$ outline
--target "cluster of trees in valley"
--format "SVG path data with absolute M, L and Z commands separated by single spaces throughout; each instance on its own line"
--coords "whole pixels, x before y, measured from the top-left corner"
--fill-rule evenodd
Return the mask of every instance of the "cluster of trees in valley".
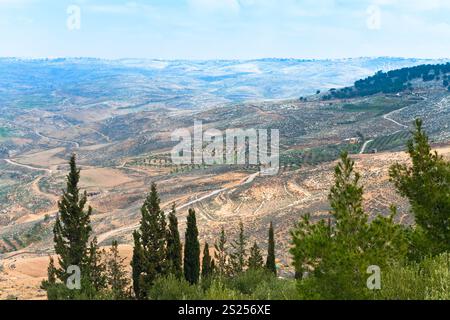
M 394 205 L 389 216 L 379 216 L 370 221 L 363 207 L 364 191 L 352 159 L 344 152 L 334 172 L 335 182 L 329 193 L 330 211 L 329 217 L 313 224 L 310 214 L 304 215 L 292 229 L 291 253 L 296 279 L 277 278 L 274 226 L 270 224 L 268 232 L 267 256 L 261 250 L 262 244 L 255 243 L 249 244 L 244 225 L 240 223 L 238 237 L 230 242 L 223 228 L 213 246 L 200 244 L 195 211 L 189 208 L 184 243 L 179 233 L 177 213 L 174 205 L 168 216 L 160 207 L 160 200 L 156 185 L 152 184 L 151 189 L 142 207 L 140 228 L 133 233 L 134 243 L 130 277 L 118 252 L 118 243 L 114 240 L 109 251 L 101 250 L 92 234 L 90 219 L 92 208 L 86 206 L 87 198 L 77 186 L 81 175 L 73 155 L 70 161 L 70 172 L 67 177 L 67 187 L 59 203 L 59 212 L 53 229 L 57 264 L 51 257 L 48 269 L 48 279 L 41 284 L 50 299 L 136 299 L 141 300 L 174 299 L 205 299 L 209 300 L 234 299 L 450 299 L 450 163 L 441 156 L 432 151 L 421 121 L 417 120 L 413 137 L 407 145 L 411 161 L 409 165 L 395 164 L 390 170 L 391 180 L 400 194 L 409 199 L 416 224 L 410 227 L 395 223 L 396 210 Z M 368 268 L 376 266 L 381 272 L 381 287 L 368 288 Z M 74 289 L 67 286 L 71 274 L 66 271 L 72 266 L 78 266 L 81 271 L 80 287 Z

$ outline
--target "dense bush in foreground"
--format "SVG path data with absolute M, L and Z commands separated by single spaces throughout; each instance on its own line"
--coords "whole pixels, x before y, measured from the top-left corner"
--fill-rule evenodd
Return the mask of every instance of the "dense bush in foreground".
M 398 300 L 450 300 L 450 254 L 446 253 L 433 258 L 427 258 L 420 262 L 413 262 L 403 266 L 391 266 L 382 276 L 382 289 L 373 296 L 377 299 Z
M 261 269 L 259 270 L 248 270 L 235 277 L 214 277 L 202 280 L 202 283 L 191 285 L 185 279 L 178 279 L 171 275 L 158 279 L 150 290 L 149 295 L 150 299 L 161 300 L 254 300 L 294 300 L 299 298 L 299 296 L 294 279 L 287 280 L 278 278 L 266 270 Z

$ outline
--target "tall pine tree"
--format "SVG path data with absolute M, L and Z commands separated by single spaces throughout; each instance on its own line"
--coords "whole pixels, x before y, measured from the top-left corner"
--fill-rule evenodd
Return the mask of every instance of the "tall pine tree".
M 233 251 L 230 255 L 230 259 L 232 271 L 233 274 L 239 274 L 243 272 L 245 267 L 247 253 L 246 249 L 247 243 L 247 238 L 245 235 L 244 227 L 242 221 L 239 224 L 239 231 L 238 238 L 232 242 L 231 246 Z
M 411 159 L 412 165 L 398 164 L 391 167 L 390 172 L 391 180 L 395 185 L 400 194 L 408 199 L 411 205 L 411 210 L 418 226 L 412 236 L 413 241 L 412 248 L 424 248 L 416 255 L 432 255 L 447 251 L 450 251 L 450 162 L 446 161 L 443 157 L 436 152 L 432 152 L 429 142 L 429 139 L 423 128 L 422 120 L 418 119 L 415 122 L 415 130 L 413 133 L 413 138 L 407 143 L 408 152 Z
M 185 278 L 189 283 L 194 284 L 198 282 L 200 273 L 200 246 L 198 238 L 198 230 L 197 228 L 195 211 L 193 209 L 189 209 L 187 220 L 187 227 L 185 237 L 184 265 L 184 274 Z
M 106 257 L 106 261 L 107 277 L 109 287 L 112 292 L 112 295 L 115 300 L 124 300 L 129 298 L 129 282 L 126 271 L 124 268 L 124 262 L 125 258 L 120 258 L 118 247 L 118 243 L 115 239 L 112 243 L 110 250 Z
M 99 249 L 96 238 L 94 238 L 89 247 L 88 252 L 88 267 L 87 265 L 88 274 L 86 280 L 91 288 L 92 292 L 91 294 L 95 295 L 96 293 L 101 291 L 107 287 L 107 283 L 106 266 L 102 260 L 102 256 L 104 253 L 104 251 Z
M 171 211 L 169 214 L 169 224 L 167 236 L 167 258 L 170 272 L 176 276 L 177 278 L 181 278 L 183 274 L 182 265 L 182 246 L 179 233 L 178 226 L 178 220 L 177 220 L 175 204 L 173 204 Z
M 66 189 L 63 194 L 58 204 L 59 211 L 57 215 L 53 231 L 55 246 L 55 252 L 58 257 L 58 263 L 59 267 L 55 269 L 55 273 L 60 280 L 65 283 L 68 277 L 67 270 L 69 266 L 79 266 L 82 276 L 86 277 L 89 275 L 90 255 L 90 248 L 89 239 L 92 229 L 90 223 L 90 217 L 93 209 L 89 206 L 86 211 L 85 209 L 87 198 L 86 192 L 80 195 L 80 190 L 78 186 L 80 178 L 80 171 L 77 167 L 76 162 L 76 156 L 72 155 L 70 159 L 70 171 L 67 177 Z
M 217 264 L 215 267 L 219 275 L 222 276 L 226 275 L 229 271 L 228 258 L 228 254 L 227 250 L 228 248 L 227 243 L 227 239 L 224 228 L 222 226 L 220 235 L 218 240 L 216 241 L 215 246 L 215 258 L 217 262 Z
M 400 261 L 405 257 L 406 249 L 402 227 L 394 224 L 393 220 L 395 209 L 390 217 L 378 216 L 370 223 L 363 209 L 363 189 L 360 183 L 360 175 L 354 171 L 354 162 L 349 157 L 347 153 L 343 153 L 334 173 L 335 182 L 330 191 L 329 198 L 331 209 L 330 213 L 331 219 L 322 219 L 314 224 L 309 214 L 303 216 L 296 228 L 292 231 L 293 245 L 290 251 L 293 255 L 294 264 L 296 271 L 296 278 L 301 279 L 299 289 L 304 284 L 309 286 L 307 290 L 300 290 L 302 298 L 325 299 L 364 299 L 369 297 L 372 292 L 366 288 L 367 268 L 374 264 L 383 269 L 387 267 L 390 261 Z M 309 278 L 304 279 L 307 273 Z
M 47 291 L 47 299 L 50 300 L 57 298 L 52 296 L 51 290 L 55 285 L 57 280 L 56 269 L 54 264 L 54 260 L 52 256 L 49 256 L 49 264 L 47 270 L 47 279 L 41 282 L 41 284 L 40 288 L 46 291 Z
M 268 251 L 266 263 L 266 267 L 268 270 L 276 275 L 277 273 L 275 259 L 275 246 L 274 231 L 272 221 L 270 224 L 268 236 Z
M 145 261 L 144 252 L 141 244 L 140 235 L 139 231 L 134 231 L 133 234 L 134 245 L 133 250 L 133 254 L 131 262 L 132 272 L 132 276 L 133 290 L 135 298 L 139 300 L 145 299 L 146 295 L 144 291 L 142 290 L 140 285 L 142 280 L 143 273 L 145 269 Z
M 260 250 L 259 247 L 256 242 L 255 242 L 253 246 L 251 247 L 250 252 L 250 253 L 247 264 L 248 264 L 248 268 L 251 270 L 255 270 L 262 269 L 264 264 L 263 258 Z
M 101 260 L 99 249 L 95 237 L 91 243 L 89 240 L 92 229 L 90 223 L 90 217 L 93 209 L 89 206 L 86 210 L 87 196 L 85 191 L 82 195 L 78 186 L 80 178 L 80 171 L 77 167 L 76 162 L 76 156 L 72 155 L 69 162 L 70 170 L 67 176 L 66 188 L 58 204 L 59 211 L 56 217 L 56 221 L 53 229 L 53 233 L 55 246 L 55 251 L 58 261 L 57 268 L 52 257 L 48 269 L 48 279 L 42 283 L 42 286 L 47 292 L 49 299 L 68 299 L 80 297 L 91 298 L 95 298 L 102 290 L 106 288 L 104 269 L 104 265 Z M 81 286 L 80 290 L 68 290 L 65 286 L 67 279 L 74 273 L 68 273 L 69 267 L 78 267 L 81 272 Z
M 202 264 L 202 268 L 201 273 L 202 279 L 206 279 L 208 277 L 212 275 L 213 270 L 213 261 L 209 251 L 209 245 L 206 241 L 205 243 L 203 253 Z
M 136 297 L 139 299 L 146 299 L 148 291 L 158 276 L 167 274 L 168 270 L 167 262 L 166 241 L 167 232 L 166 227 L 166 221 L 164 212 L 160 208 L 160 199 L 157 191 L 156 184 L 152 183 L 150 192 L 145 200 L 141 210 L 141 220 L 140 229 L 134 235 L 135 248 L 132 261 L 133 274 L 133 285 Z M 136 280 L 139 283 L 134 283 Z

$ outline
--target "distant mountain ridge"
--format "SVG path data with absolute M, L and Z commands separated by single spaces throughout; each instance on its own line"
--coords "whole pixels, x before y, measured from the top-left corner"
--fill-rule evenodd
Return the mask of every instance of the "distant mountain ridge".
M 378 71 L 387 71 L 424 64 L 444 63 L 448 60 L 435 60 L 380 57 L 328 60 L 272 59 L 250 60 L 219 60 L 204 61 L 137 59 L 105 60 L 90 58 L 26 59 L 10 58 L 0 58 L 0 107 L 53 108 L 64 103 L 66 105 L 101 101 L 106 99 L 120 101 L 127 100 L 131 95 L 139 106 L 164 105 L 181 109 L 202 108 L 214 105 L 276 99 L 296 99 L 301 96 L 314 94 L 318 90 L 325 91 L 330 89 L 347 87 L 358 80 L 372 75 Z

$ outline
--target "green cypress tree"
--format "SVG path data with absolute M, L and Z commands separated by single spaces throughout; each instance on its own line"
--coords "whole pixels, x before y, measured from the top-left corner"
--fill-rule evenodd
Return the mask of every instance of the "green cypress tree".
M 89 266 L 89 239 L 92 229 L 90 225 L 90 218 L 92 211 L 90 205 L 86 211 L 85 208 L 87 197 L 86 192 L 81 195 L 78 185 L 80 177 L 80 171 L 77 167 L 76 162 L 76 156 L 72 155 L 70 159 L 70 171 L 67 177 L 67 185 L 62 197 L 58 204 L 59 211 L 53 231 L 54 235 L 55 251 L 58 257 L 58 262 L 59 266 L 56 270 L 56 275 L 62 282 L 66 282 L 68 275 L 66 272 L 68 267 L 72 265 L 79 267 L 82 273 L 82 276 L 87 274 Z
M 277 273 L 275 259 L 275 246 L 274 231 L 272 221 L 270 224 L 268 238 L 269 236 L 268 245 L 268 251 L 266 263 L 266 267 L 268 270 L 276 275 Z
M 51 288 L 56 284 L 57 278 L 56 269 L 54 264 L 54 260 L 52 256 L 49 256 L 49 264 L 47 270 L 47 279 L 43 281 L 42 282 L 40 288 L 46 291 L 47 291 L 47 296 L 49 300 L 53 297 L 50 296 L 49 289 Z
M 245 267 L 247 253 L 246 249 L 247 243 L 247 239 L 245 235 L 244 227 L 242 221 L 239 224 L 239 231 L 238 238 L 232 242 L 231 246 L 233 251 L 230 255 L 231 270 L 234 275 L 239 274 L 243 272 Z
M 248 268 L 252 270 L 262 269 L 264 265 L 264 263 L 262 255 L 260 250 L 259 247 L 256 242 L 255 242 L 253 246 L 251 247 L 250 252 L 250 253 L 247 264 L 248 264 Z
M 107 279 L 110 290 L 111 288 L 113 298 L 116 300 L 124 300 L 129 298 L 128 290 L 129 282 L 126 270 L 124 270 L 124 264 L 125 258 L 120 258 L 118 247 L 118 243 L 115 239 L 112 243 L 110 250 L 106 257 Z
M 145 269 L 144 262 L 145 264 L 144 252 L 141 244 L 140 235 L 138 231 L 133 231 L 133 237 L 134 243 L 132 259 L 130 263 L 132 268 L 132 276 L 133 290 L 135 298 L 139 300 L 145 299 L 146 295 L 141 288 L 140 284 L 142 280 L 141 278 Z
M 227 239 L 224 228 L 222 227 L 220 235 L 218 240 L 216 241 L 215 246 L 215 258 L 217 262 L 217 265 L 215 266 L 217 273 L 221 276 L 225 276 L 229 271 L 228 260 L 227 243 Z
M 87 278 L 87 282 L 93 291 L 94 295 L 99 292 L 105 289 L 107 285 L 106 266 L 102 260 L 102 255 L 105 253 L 99 249 L 96 238 L 94 238 L 89 247 L 88 252 L 88 264 L 87 268 L 88 272 Z
M 133 271 L 133 281 L 139 280 L 139 284 L 133 285 L 137 299 L 146 299 L 148 291 L 158 276 L 165 275 L 168 271 L 167 262 L 166 239 L 167 234 L 166 225 L 165 214 L 160 208 L 160 199 L 157 191 L 156 184 L 152 183 L 150 192 L 145 200 L 141 210 L 141 219 L 140 228 L 138 232 L 138 236 L 134 236 L 137 258 L 132 260 L 132 267 L 138 268 Z M 136 295 L 136 289 L 138 289 L 138 293 Z M 140 244 L 136 244 L 137 240 Z
M 331 189 L 329 199 L 332 210 L 332 214 L 336 222 L 336 226 L 337 232 L 343 241 L 361 240 L 357 237 L 351 236 L 359 233 L 364 232 L 367 226 L 367 216 L 363 209 L 363 189 L 360 185 L 360 174 L 354 171 L 354 161 L 345 153 L 341 158 L 341 162 L 335 167 L 335 184 Z M 346 243 L 350 246 L 352 244 Z
M 184 251 L 184 276 L 187 281 L 192 284 L 197 283 L 200 275 L 200 244 L 198 240 L 198 236 L 197 221 L 194 209 L 189 209 L 189 213 L 187 218 L 187 222 L 185 238 Z
M 50 256 L 50 259 L 48 268 L 47 272 L 48 276 L 48 282 L 50 285 L 54 285 L 56 282 L 56 269 L 54 264 L 54 260 L 52 256 Z
M 179 233 L 178 226 L 178 220 L 177 220 L 175 204 L 173 204 L 172 209 L 169 215 L 169 225 L 167 237 L 167 258 L 170 270 L 170 272 L 176 276 L 177 278 L 181 278 L 183 274 L 182 265 L 182 246 Z
M 194 284 L 198 282 L 200 273 L 200 246 L 198 238 L 198 230 L 197 228 L 195 211 L 193 209 L 189 209 L 187 220 L 187 227 L 185 237 L 184 265 L 184 274 L 185 278 L 189 283 Z
M 415 130 L 413 133 L 413 138 L 407 143 L 408 152 L 412 161 L 412 165 L 397 164 L 391 167 L 390 172 L 391 179 L 402 196 L 408 198 L 411 205 L 411 209 L 418 227 L 410 238 L 419 240 L 411 246 L 414 248 L 422 247 L 422 255 L 434 255 L 450 250 L 450 162 L 446 161 L 443 157 L 436 152 L 432 152 L 429 142 L 429 139 L 423 128 L 422 120 L 418 119 L 415 122 Z
M 202 264 L 202 268 L 201 273 L 202 279 L 206 279 L 208 277 L 212 275 L 213 261 L 209 251 L 209 245 L 206 241 L 205 243 L 203 253 Z

